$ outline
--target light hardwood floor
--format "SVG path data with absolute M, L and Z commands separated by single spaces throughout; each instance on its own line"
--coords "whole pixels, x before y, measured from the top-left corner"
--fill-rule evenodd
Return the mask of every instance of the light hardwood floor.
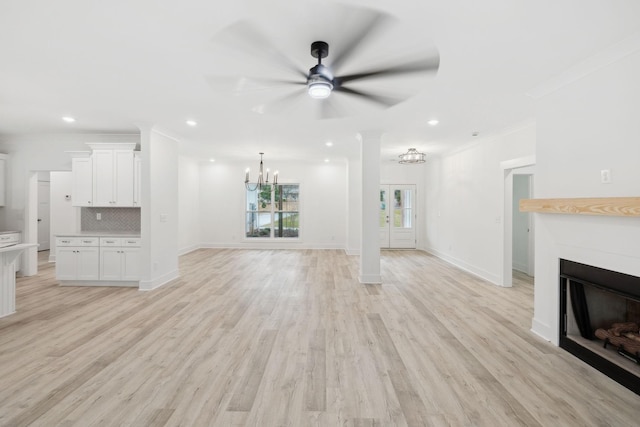
M 52 264 L 44 263 L 37 277 L 18 279 L 17 314 L 0 319 L 0 426 L 401 426 L 638 426 L 640 415 L 640 398 L 582 362 L 531 333 L 533 286 L 526 276 L 516 276 L 513 288 L 499 288 L 461 271 L 432 256 L 419 251 L 384 251 L 381 262 L 383 285 L 358 284 L 358 259 L 335 250 L 198 250 L 180 258 L 181 278 L 153 292 L 122 288 L 58 287 Z

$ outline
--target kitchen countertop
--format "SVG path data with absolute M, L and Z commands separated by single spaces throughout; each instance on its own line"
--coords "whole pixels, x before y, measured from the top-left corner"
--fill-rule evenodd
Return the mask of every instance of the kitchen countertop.
M 0 235 L 5 234 L 18 233 L 22 233 L 19 231 L 0 231 Z
M 82 231 L 84 232 L 66 233 L 55 234 L 56 237 L 122 237 L 139 238 L 141 234 L 133 232 L 94 232 Z

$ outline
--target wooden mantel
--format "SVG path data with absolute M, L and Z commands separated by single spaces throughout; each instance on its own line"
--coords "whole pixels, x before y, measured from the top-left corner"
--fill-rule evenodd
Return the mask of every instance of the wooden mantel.
M 609 198 L 570 198 L 548 199 L 522 199 L 519 203 L 519 211 L 524 212 L 548 213 L 567 214 L 592 215 L 620 216 L 631 217 L 640 217 L 640 197 L 613 197 Z

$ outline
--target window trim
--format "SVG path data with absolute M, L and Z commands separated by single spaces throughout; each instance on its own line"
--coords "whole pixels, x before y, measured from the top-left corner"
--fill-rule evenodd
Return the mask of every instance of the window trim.
M 274 234 L 274 229 L 270 230 L 270 235 L 267 237 L 248 237 L 246 228 L 247 224 L 247 215 L 250 211 L 247 210 L 247 195 L 248 191 L 245 186 L 244 190 L 243 207 L 244 218 L 242 222 L 242 230 L 243 242 L 262 243 L 271 243 L 275 242 L 284 243 L 293 243 L 302 241 L 303 220 L 302 219 L 303 215 L 302 213 L 303 209 L 301 193 L 302 185 L 300 182 L 278 182 L 278 185 L 298 185 L 298 208 L 297 212 L 299 217 L 298 220 L 298 237 L 276 237 Z M 282 211 L 280 211 L 273 209 L 271 211 L 267 211 L 272 215 L 272 223 L 275 219 L 275 214 Z M 252 185 L 256 183 L 248 183 Z

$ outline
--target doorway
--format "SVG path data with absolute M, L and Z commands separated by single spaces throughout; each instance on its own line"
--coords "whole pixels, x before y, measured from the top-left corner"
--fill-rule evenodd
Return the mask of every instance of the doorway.
M 50 182 L 47 178 L 47 181 L 38 180 L 38 197 L 37 220 L 38 251 L 46 251 L 50 249 Z
M 390 249 L 416 249 L 416 185 L 410 184 L 380 185 L 379 238 L 381 248 Z
M 513 193 L 514 176 L 523 174 L 532 176 L 532 180 L 535 179 L 535 156 L 529 156 L 505 161 L 500 163 L 503 175 L 503 214 L 502 218 L 498 217 L 497 223 L 503 222 L 500 228 L 501 235 L 499 248 L 500 254 L 500 273 L 498 285 L 505 287 L 511 287 L 513 283 L 513 255 L 512 251 L 513 247 L 513 228 L 512 228 L 514 208 Z M 535 252 L 532 247 L 529 252 L 531 256 Z M 530 233 L 533 237 L 533 228 Z M 533 261 L 531 265 L 533 269 Z
M 532 277 L 534 276 L 534 227 L 532 215 L 528 212 L 519 212 L 519 201 L 522 199 L 528 199 L 532 198 L 533 190 L 533 175 L 529 174 L 519 174 L 516 168 L 513 177 L 513 197 L 512 246 L 512 269 Z

